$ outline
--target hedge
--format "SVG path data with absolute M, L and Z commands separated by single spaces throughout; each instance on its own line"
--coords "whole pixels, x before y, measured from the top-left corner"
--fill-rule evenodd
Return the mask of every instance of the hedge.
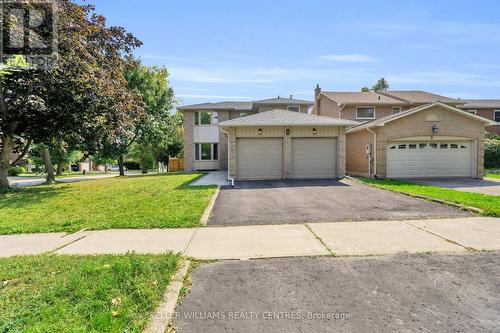
M 490 139 L 489 140 L 485 140 L 485 151 L 484 164 L 485 168 L 500 168 L 500 140 Z

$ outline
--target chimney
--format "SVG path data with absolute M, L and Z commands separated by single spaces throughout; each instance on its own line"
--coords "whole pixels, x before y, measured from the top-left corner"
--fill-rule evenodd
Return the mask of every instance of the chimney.
M 291 93 L 289 96 L 290 101 L 291 100 L 293 99 L 293 95 Z
M 314 91 L 315 93 L 315 99 L 316 101 L 318 97 L 321 92 L 321 88 L 320 87 L 318 83 Z

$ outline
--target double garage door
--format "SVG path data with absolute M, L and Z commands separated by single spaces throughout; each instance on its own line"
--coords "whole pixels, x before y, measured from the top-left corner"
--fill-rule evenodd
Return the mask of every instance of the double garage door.
M 471 141 L 458 142 L 454 141 L 430 142 L 425 142 L 393 142 L 388 144 L 387 151 L 387 177 L 392 178 L 415 178 L 438 177 L 473 177 L 473 146 Z
M 283 138 L 237 138 L 237 171 L 238 179 L 280 179 L 284 177 L 284 169 Z M 291 176 L 294 178 L 332 178 L 336 176 L 336 164 L 337 159 L 336 154 L 337 147 L 336 142 L 336 138 L 292 138 L 292 144 L 291 167 Z

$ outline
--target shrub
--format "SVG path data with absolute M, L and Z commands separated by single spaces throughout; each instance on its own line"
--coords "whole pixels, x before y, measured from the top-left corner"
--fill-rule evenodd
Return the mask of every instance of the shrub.
M 20 166 L 13 166 L 9 168 L 8 173 L 9 176 L 18 176 L 26 172 L 25 168 Z
M 137 170 L 141 169 L 141 167 L 139 163 L 134 161 L 124 161 L 124 166 L 129 170 Z
M 485 168 L 499 168 L 500 166 L 500 140 L 486 140 L 485 143 L 485 151 L 484 164 Z

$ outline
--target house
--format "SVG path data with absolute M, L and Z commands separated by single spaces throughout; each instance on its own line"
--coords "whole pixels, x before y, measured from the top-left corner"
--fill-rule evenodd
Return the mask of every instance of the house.
M 330 178 L 341 177 L 346 174 L 396 178 L 457 177 L 483 178 L 483 170 L 485 126 L 499 125 L 493 121 L 463 109 L 464 101 L 422 91 L 344 92 L 322 91 L 318 85 L 315 90 L 315 102 L 309 115 L 305 110 L 312 106 L 310 102 L 279 98 L 256 102 L 229 102 L 201 104 L 182 107 L 185 117 L 185 158 L 189 170 L 228 169 L 229 178 L 237 179 Z
M 346 131 L 346 169 L 348 174 L 394 178 L 461 177 L 483 178 L 483 165 L 485 126 L 493 123 L 492 121 L 463 110 L 464 101 L 422 91 L 335 92 L 323 91 L 317 86 L 315 92 L 315 105 L 313 109 L 315 114 L 359 121 L 361 125 L 355 126 Z
M 464 105 L 458 106 L 462 109 L 466 111 L 488 119 L 493 120 L 496 122 L 500 122 L 500 100 L 463 100 Z M 500 125 L 495 125 L 491 126 L 487 126 L 486 131 L 492 134 L 500 135 Z
M 218 125 L 221 122 L 276 109 L 285 110 L 299 114 L 308 113 L 314 102 L 296 99 L 291 96 L 288 98 L 279 97 L 256 101 L 232 101 L 213 103 L 206 103 L 182 106 L 177 109 L 184 114 L 184 162 L 186 171 L 203 170 L 226 170 L 228 158 L 227 151 L 227 135 L 221 131 Z

